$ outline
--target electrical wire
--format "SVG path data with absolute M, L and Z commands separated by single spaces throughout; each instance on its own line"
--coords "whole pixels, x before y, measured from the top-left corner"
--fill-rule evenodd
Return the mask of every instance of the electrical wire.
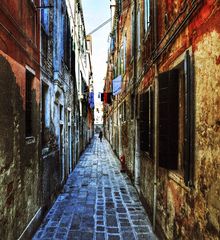
M 104 22 L 97 27 L 88 34 L 89 35 L 93 34 L 94 33 L 110 22 L 112 19 L 113 18 L 110 18 Z

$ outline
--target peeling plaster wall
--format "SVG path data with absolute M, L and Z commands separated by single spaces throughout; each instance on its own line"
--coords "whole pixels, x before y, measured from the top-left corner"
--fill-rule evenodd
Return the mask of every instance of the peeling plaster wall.
M 220 232 L 220 210 L 219 206 L 220 190 L 220 176 L 219 172 L 220 168 L 220 161 L 219 156 L 220 152 L 219 107 L 220 67 L 219 63 L 220 49 L 220 34 L 219 5 L 218 1 L 204 1 L 204 3 L 196 15 L 161 56 L 158 61 L 159 63 L 159 72 L 163 72 L 173 68 L 177 62 L 180 62 L 187 48 L 192 48 L 192 55 L 194 67 L 195 91 L 195 165 L 194 169 L 195 175 L 195 187 L 191 189 L 185 186 L 183 176 L 180 172 L 170 171 L 160 168 L 158 170 L 157 176 L 158 180 L 157 187 L 157 223 L 156 227 L 160 236 L 164 239 L 218 239 Z M 146 156 L 142 156 L 141 165 L 141 193 L 149 213 L 152 214 L 153 210 L 153 176 L 152 172 L 153 168 L 153 162 L 148 160 Z M 153 79 L 153 77 L 146 78 L 140 85 L 140 89 L 146 89 L 148 85 Z M 159 18 L 164 17 L 165 2 L 159 6 Z M 160 37 L 162 37 L 165 31 L 162 19 L 159 28 Z M 170 11 L 178 12 L 178 6 L 175 6 L 170 3 L 165 3 L 174 7 L 167 9 Z
M 34 104 L 33 115 L 34 122 L 32 127 L 34 131 L 33 134 L 34 140 L 29 143 L 25 140 L 25 124 L 24 99 L 21 93 L 20 87 L 17 83 L 21 83 L 25 77 L 25 68 L 14 60 L 4 54 L 0 50 L 0 88 L 1 92 L 0 107 L 0 137 L 0 185 L 2 186 L 0 189 L 0 223 L 2 227 L 0 229 L 0 236 L 5 239 L 14 239 L 18 238 L 26 226 L 40 207 L 40 200 L 39 177 L 40 173 L 39 168 L 39 105 L 36 99 L 36 92 L 33 88 L 33 98 L 32 100 Z M 33 79 L 38 90 L 39 81 L 38 79 Z M 22 83 L 21 87 L 25 87 Z M 14 220 L 19 218 L 19 221 Z M 15 75 L 17 71 L 19 74 Z
M 34 4 L 39 5 L 39 1 L 22 1 L 2 0 L 0 7 L 0 104 L 0 187 L 0 238 L 8 240 L 14 239 L 18 239 L 21 234 L 40 208 L 41 204 L 41 193 L 40 180 L 41 176 L 40 161 L 40 136 L 39 115 L 40 93 L 40 71 L 39 67 L 40 59 L 39 49 L 40 43 L 40 30 L 38 22 L 35 22 L 35 17 L 39 20 L 39 12 L 35 8 Z M 32 100 L 32 138 L 26 139 L 25 122 L 25 113 L 26 69 L 31 68 L 35 73 L 32 83 L 31 90 Z
M 196 217 L 199 217 L 203 223 L 205 228 L 213 233 L 220 234 L 220 207 L 219 203 L 220 191 L 220 160 L 219 156 L 220 150 L 220 126 L 219 122 L 220 118 L 220 97 L 219 93 L 220 85 L 220 66 L 217 59 L 220 57 L 220 33 L 214 30 L 203 35 L 203 37 L 196 47 L 194 55 L 195 59 L 196 93 L 196 160 L 197 158 L 196 167 L 196 185 L 198 193 L 198 203 L 203 205 L 205 207 L 199 209 Z
M 173 1 L 169 0 L 157 1 L 157 20 L 158 28 L 157 34 L 158 40 L 157 51 L 153 52 L 155 38 L 153 24 L 146 35 L 144 31 L 143 1 L 136 1 L 141 9 L 141 53 L 137 59 L 137 76 L 139 81 L 136 91 L 140 94 L 146 91 L 151 84 L 154 92 L 155 90 L 156 68 L 159 74 L 173 69 L 183 62 L 187 50 L 189 50 L 193 65 L 194 78 L 190 78 L 195 84 L 194 96 L 195 100 L 195 158 L 193 186 L 187 187 L 184 181 L 184 168 L 179 168 L 175 171 L 167 170 L 157 165 L 156 182 L 157 189 L 156 210 L 156 230 L 160 239 L 219 239 L 220 233 L 220 207 L 219 203 L 220 195 L 220 116 L 219 110 L 220 106 L 220 22 L 220 5 L 218 0 Z M 135 171 L 138 166 L 132 159 L 132 148 L 134 136 L 131 131 L 135 131 L 135 121 L 129 120 L 131 105 L 127 104 L 127 119 L 122 124 L 118 124 L 119 107 L 125 99 L 129 103 L 129 97 L 132 91 L 130 87 L 133 82 L 133 63 L 130 58 L 131 42 L 127 39 L 128 43 L 127 58 L 127 77 L 128 81 L 123 85 L 121 93 L 114 102 L 112 107 L 106 107 L 106 124 L 113 113 L 118 119 L 112 129 L 112 145 L 118 155 L 119 153 L 120 132 L 122 134 L 122 149 L 126 157 L 128 172 L 131 178 L 135 177 Z M 154 176 L 155 158 L 150 159 L 146 152 L 140 152 L 140 195 L 152 221 L 153 219 Z M 117 19 L 119 23 L 115 25 L 118 33 L 114 54 L 112 58 L 115 65 L 119 54 L 118 49 L 121 45 L 121 41 L 125 28 L 129 33 L 131 29 L 131 8 L 127 11 L 128 17 Z M 179 120 L 179 161 L 184 160 L 181 146 L 184 135 L 184 124 L 182 119 L 184 114 L 183 112 Z M 153 1 L 151 1 L 151 22 L 153 22 Z M 184 102 L 181 98 L 179 109 L 183 109 Z M 107 87 L 111 78 L 107 75 Z M 192 6 L 196 6 L 192 14 Z M 183 90 L 183 83 L 179 89 Z M 157 63 L 157 68 L 152 64 Z M 190 17 L 187 21 L 185 16 Z

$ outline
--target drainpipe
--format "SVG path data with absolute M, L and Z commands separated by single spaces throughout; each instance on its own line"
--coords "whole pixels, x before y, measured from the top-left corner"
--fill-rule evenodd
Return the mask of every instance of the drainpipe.
M 156 212 L 157 194 L 157 171 L 158 153 L 158 125 L 159 123 L 158 118 L 159 112 L 158 105 L 158 71 L 157 64 L 155 64 L 155 98 L 154 103 L 155 115 L 154 130 L 155 128 L 154 135 L 155 135 L 154 142 L 154 147 L 155 145 L 154 152 L 154 182 L 153 201 L 153 229 L 155 232 L 156 220 Z
M 157 173 L 158 153 L 159 151 L 158 146 L 158 125 L 159 123 L 158 118 L 159 112 L 158 105 L 159 107 L 158 91 L 159 93 L 158 87 L 159 83 L 158 82 L 158 67 L 156 62 L 154 63 L 155 71 L 155 96 L 154 103 L 155 115 L 154 130 L 155 128 L 154 134 L 155 138 L 154 139 L 154 147 L 155 145 L 154 152 L 154 181 L 153 200 L 153 229 L 155 232 L 156 222 L 156 213 L 157 207 L 156 209 L 157 199 Z M 154 45 L 155 51 L 156 53 L 157 43 L 157 0 L 154 0 L 154 16 L 153 26 L 154 28 Z
M 136 96 L 138 91 L 136 90 L 137 76 L 137 0 L 134 0 L 134 49 L 133 53 L 134 61 L 134 65 L 133 69 L 134 73 L 134 85 L 133 83 L 134 89 L 133 88 L 134 98 L 134 121 L 135 125 L 134 134 L 134 169 L 135 183 L 136 189 L 140 192 L 139 186 L 140 184 L 140 145 L 139 132 L 138 119 L 135 113 L 137 112 L 137 104 L 138 104 Z
M 120 108 L 118 105 L 118 117 L 119 125 L 118 123 L 119 131 L 119 158 L 123 155 L 122 142 L 122 116 L 120 112 Z

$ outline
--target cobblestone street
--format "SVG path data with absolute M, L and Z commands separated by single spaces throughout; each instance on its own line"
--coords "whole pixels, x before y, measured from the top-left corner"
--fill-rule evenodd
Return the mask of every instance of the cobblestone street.
M 66 184 L 62 192 L 58 197 L 55 203 L 45 218 L 41 226 L 33 238 L 35 240 L 41 239 L 48 240 L 54 239 L 93 240 L 131 240 L 136 239 L 140 240 L 157 239 L 152 232 L 152 228 L 144 209 L 140 202 L 136 191 L 125 173 L 120 173 L 120 167 L 119 162 L 113 153 L 108 143 L 105 139 L 100 143 L 96 135 L 91 143 L 81 157 L 80 161 L 68 179 Z

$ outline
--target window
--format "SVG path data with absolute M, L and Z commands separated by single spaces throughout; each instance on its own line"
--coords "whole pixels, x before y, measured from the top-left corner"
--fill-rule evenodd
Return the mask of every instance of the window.
M 178 74 L 179 74 L 178 70 L 174 69 L 173 71 L 165 72 L 159 75 L 159 166 L 169 169 L 173 169 L 173 170 L 178 168 L 178 125 L 179 113 L 178 109 L 179 105 L 178 86 L 179 88 Z
M 75 77 L 75 51 L 73 50 L 71 50 L 71 74 L 74 79 Z M 71 40 L 71 44 L 72 46 L 72 42 Z M 70 48 L 73 49 L 73 47 Z
M 67 120 L 68 118 L 68 123 L 71 123 L 71 113 L 68 109 L 68 115 Z
M 141 41 L 141 34 L 140 27 L 141 29 L 140 20 L 140 16 L 141 18 L 140 11 L 140 7 L 138 7 L 137 22 L 137 47 L 138 53 L 140 53 Z
M 42 10 L 41 11 L 41 23 L 43 27 L 44 31 L 45 29 L 46 34 L 49 34 L 49 16 L 50 10 L 46 8 Z M 42 6 L 48 6 L 49 4 L 49 0 L 42 0 L 41 3 Z
M 120 75 L 121 73 L 121 59 L 120 54 L 121 56 L 121 50 L 119 53 L 119 57 L 117 59 L 117 75 Z
M 193 182 L 194 160 L 194 107 L 193 96 L 194 90 L 191 61 L 188 51 L 185 56 L 185 60 L 173 69 L 167 72 L 161 73 L 159 76 L 159 166 L 171 170 L 177 170 L 180 174 L 184 176 L 185 183 L 187 186 L 191 186 Z
M 150 0 L 145 0 L 144 3 L 144 7 L 145 19 L 144 18 L 145 22 L 144 20 L 145 28 L 145 32 L 147 32 L 150 24 Z
M 126 101 L 124 101 L 120 106 L 120 117 L 122 122 L 125 122 L 126 120 Z
M 113 55 L 115 48 L 116 35 L 116 31 L 114 30 L 111 37 L 110 50 Z
M 135 46 L 134 45 L 135 41 L 134 43 L 135 29 L 135 21 L 134 10 L 132 10 L 132 14 L 131 19 L 132 19 L 131 24 L 132 24 L 131 29 L 131 56 L 134 56 Z
M 47 57 L 48 53 L 48 36 L 43 28 L 41 28 L 41 47 L 43 55 L 42 53 L 41 57 L 42 55 L 42 66 L 45 66 L 47 61 L 48 61 Z
M 60 112 L 59 110 L 60 116 L 60 121 L 63 121 L 63 105 L 60 105 Z
M 123 61 L 123 46 L 122 46 L 119 53 L 119 72 L 122 76 L 124 73 L 123 64 L 124 66 Z
M 70 67 L 70 58 L 71 42 L 71 37 L 70 28 L 70 24 L 67 12 L 66 11 L 65 20 L 65 28 L 63 32 L 64 36 L 64 61 L 66 64 L 69 69 Z
M 26 102 L 25 107 L 26 105 L 25 119 L 26 133 L 26 137 L 29 137 L 33 135 L 32 122 L 32 109 L 33 111 L 32 104 L 32 85 L 34 77 L 34 76 L 30 71 L 26 70 L 26 89 L 25 94 L 26 98 Z
M 153 117 L 153 99 L 152 88 L 150 87 L 146 92 L 140 95 L 140 114 L 139 112 L 140 119 L 139 123 L 140 131 L 140 147 L 141 151 L 143 151 L 148 152 L 150 157 L 153 157 L 153 122 L 154 124 Z
M 192 64 L 192 59 L 190 58 L 189 51 L 187 51 L 185 57 L 184 63 L 185 85 L 185 91 L 184 98 L 185 102 L 184 123 L 184 157 L 183 155 L 184 163 L 184 179 L 185 183 L 188 187 L 193 185 L 194 171 L 194 132 L 195 128 L 194 123 L 195 125 L 194 112 L 195 112 L 194 107 L 194 82 Z
M 123 71 L 125 74 L 126 70 L 126 52 L 127 48 L 126 43 L 127 45 L 127 39 L 126 35 L 124 35 L 123 46 L 123 64 L 124 62 L 123 67 L 124 70 Z
M 126 101 L 124 101 L 123 104 L 123 121 L 126 121 Z
M 49 124 L 50 123 L 47 123 L 49 116 L 48 116 L 49 114 L 48 109 L 49 111 L 48 100 L 48 86 L 43 83 L 42 86 L 42 136 L 41 134 L 42 140 L 42 145 L 44 148 L 47 144 L 49 139 L 47 138 L 49 137 L 48 135 L 47 128 Z
M 122 9 L 122 0 L 118 0 L 118 14 L 121 15 Z
M 26 11 L 26 17 L 27 15 L 26 22 L 26 29 L 25 27 L 28 37 L 34 42 L 32 43 L 36 43 L 37 31 L 37 12 L 33 4 L 32 3 L 28 1 L 25 9 Z
M 130 114 L 130 118 L 133 119 L 134 117 L 134 102 L 135 96 L 133 93 L 130 97 L 130 108 L 131 106 Z

